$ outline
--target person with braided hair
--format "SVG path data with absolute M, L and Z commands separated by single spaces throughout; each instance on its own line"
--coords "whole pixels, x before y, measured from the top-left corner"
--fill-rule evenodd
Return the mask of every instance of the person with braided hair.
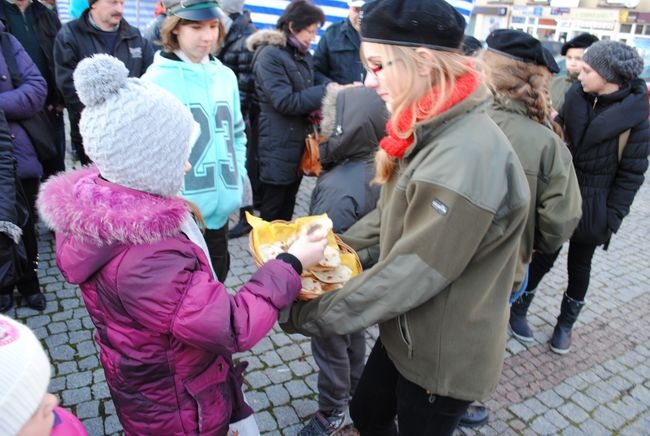
M 490 73 L 488 82 L 494 96 L 494 101 L 488 113 L 508 138 L 524 169 L 530 190 L 530 208 L 519 250 L 520 260 L 512 289 L 510 304 L 518 299 L 526 287 L 528 266 L 534 251 L 552 253 L 560 249 L 563 243 L 568 240 L 577 225 L 581 215 L 581 196 L 570 153 L 560 136 L 554 132 L 562 132 L 558 125 L 548 120 L 551 109 L 548 91 L 553 72 L 557 71 L 557 64 L 544 50 L 540 42 L 529 34 L 518 30 L 499 29 L 491 33 L 486 40 L 488 48 L 479 55 Z M 488 420 L 487 408 L 472 404 L 461 421 L 461 425 L 478 426 Z

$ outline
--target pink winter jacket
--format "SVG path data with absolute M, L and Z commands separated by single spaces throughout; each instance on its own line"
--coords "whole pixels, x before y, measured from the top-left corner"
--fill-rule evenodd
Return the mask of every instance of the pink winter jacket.
M 231 357 L 234 352 L 250 349 L 273 327 L 279 310 L 289 305 L 300 289 L 300 276 L 290 265 L 280 260 L 270 261 L 256 272 L 245 286 L 234 295 L 230 295 L 222 284 L 214 280 L 204 252 L 178 230 L 189 210 L 181 199 L 162 198 L 116 185 L 99 178 L 97 169 L 91 167 L 51 178 L 41 189 L 38 205 L 41 216 L 56 233 L 56 258 L 58 266 L 68 281 L 80 285 L 85 303 L 97 330 L 95 338 L 100 348 L 100 357 L 119 418 L 127 435 L 226 435 L 228 424 L 250 415 L 252 411 L 243 401 L 241 391 L 243 364 L 233 367 Z

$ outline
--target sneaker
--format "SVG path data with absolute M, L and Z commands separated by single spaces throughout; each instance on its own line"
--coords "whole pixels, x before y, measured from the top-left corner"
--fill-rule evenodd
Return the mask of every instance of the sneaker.
M 346 420 L 346 414 L 344 410 L 338 410 L 328 413 L 319 410 L 314 414 L 309 422 L 298 432 L 298 436 L 309 436 L 336 435 L 349 423 Z

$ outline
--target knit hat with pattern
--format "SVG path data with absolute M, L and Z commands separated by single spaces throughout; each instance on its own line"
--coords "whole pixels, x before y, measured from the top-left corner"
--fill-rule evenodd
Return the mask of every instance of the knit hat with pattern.
M 603 78 L 608 82 L 621 85 L 629 82 L 635 79 L 642 73 L 644 64 L 643 60 L 635 49 L 623 43 L 609 40 L 603 40 L 595 43 L 586 50 L 583 56 L 583 60 Z
M 36 411 L 46 393 L 50 378 L 50 364 L 41 344 L 32 331 L 27 326 L 1 314 L 0 316 L 0 433 L 12 435 L 17 434 Z
M 75 86 L 81 102 L 85 105 L 79 126 L 86 152 L 96 165 L 103 177 L 111 182 L 142 191 L 167 197 L 176 196 L 182 188 L 184 177 L 184 164 L 189 157 L 194 130 L 196 125 L 189 110 L 173 95 L 157 85 L 134 78 L 129 78 L 127 69 L 120 60 L 105 54 L 98 54 L 80 61 L 73 75 Z

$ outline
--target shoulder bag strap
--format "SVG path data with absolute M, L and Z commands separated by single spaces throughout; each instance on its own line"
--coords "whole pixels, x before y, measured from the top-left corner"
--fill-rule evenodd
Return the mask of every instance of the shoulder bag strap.
M 11 78 L 12 83 L 14 88 L 17 88 L 20 84 L 20 75 L 18 71 L 17 63 L 13 52 L 13 48 L 8 34 L 5 31 L 0 34 L 0 43 L 1 47 Z

